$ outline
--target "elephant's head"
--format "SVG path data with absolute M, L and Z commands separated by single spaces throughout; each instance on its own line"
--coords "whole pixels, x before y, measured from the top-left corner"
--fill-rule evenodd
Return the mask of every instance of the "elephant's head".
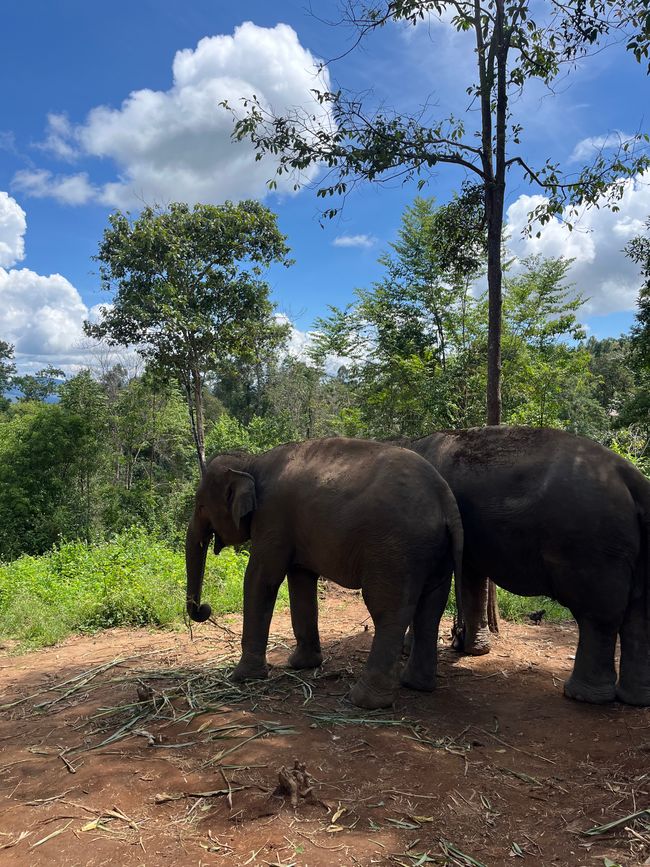
M 250 538 L 250 526 L 252 514 L 256 506 L 255 481 L 252 475 L 229 465 L 233 461 L 226 456 L 221 456 L 210 462 L 196 496 L 194 512 L 186 533 L 186 563 L 187 585 L 186 602 L 188 614 L 193 621 L 202 622 L 210 618 L 211 608 L 207 603 L 200 604 L 206 558 L 210 540 L 214 535 L 214 550 L 216 555 L 225 546 L 243 543 Z

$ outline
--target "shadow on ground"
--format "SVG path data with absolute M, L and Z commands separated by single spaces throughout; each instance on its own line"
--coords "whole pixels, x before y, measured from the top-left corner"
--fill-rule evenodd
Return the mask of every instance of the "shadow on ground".
M 544 864 L 597 865 L 607 856 L 619 864 L 642 864 L 650 854 L 650 824 L 631 819 L 608 834 L 585 835 L 585 831 L 650 806 L 650 711 L 619 706 L 589 707 L 562 698 L 562 682 L 571 669 L 576 633 L 573 626 L 515 626 L 508 623 L 490 655 L 478 658 L 459 657 L 441 642 L 439 688 L 431 695 L 402 690 L 394 710 L 369 713 L 350 706 L 345 696 L 367 657 L 373 633 L 365 630 L 366 610 L 355 595 L 338 593 L 322 601 L 321 623 L 326 659 L 320 672 L 293 672 L 282 669 L 291 645 L 288 614 L 277 615 L 273 623 L 272 672 L 268 681 L 237 687 L 226 677 L 238 650 L 239 619 L 231 617 L 225 631 L 206 624 L 193 635 L 114 630 L 93 637 L 73 638 L 57 648 L 0 660 L 0 845 L 4 864 L 137 865 L 218 863 L 296 865 L 405 864 L 505 865 L 520 857 Z M 277 793 L 281 768 L 290 781 L 296 760 L 309 776 L 290 797 L 290 787 Z

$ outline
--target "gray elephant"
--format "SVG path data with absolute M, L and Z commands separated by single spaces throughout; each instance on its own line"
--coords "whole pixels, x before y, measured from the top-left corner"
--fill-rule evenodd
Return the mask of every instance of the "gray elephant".
M 215 554 L 223 547 L 251 541 L 251 554 L 244 580 L 244 615 L 241 659 L 231 676 L 237 681 L 267 677 L 266 650 L 271 617 L 279 586 L 287 575 L 293 628 L 297 645 L 288 662 L 295 668 L 310 668 L 322 664 L 317 612 L 317 576 L 323 575 L 348 588 L 360 588 L 376 629 L 365 670 L 349 695 L 354 704 L 371 709 L 392 705 L 399 683 L 397 668 L 404 634 L 411 620 L 414 625 L 413 647 L 400 681 L 407 687 L 429 691 L 435 687 L 437 628 L 449 591 L 453 568 L 460 574 L 462 555 L 462 526 L 458 509 L 447 484 L 427 461 L 410 451 L 392 445 L 340 438 L 333 438 L 283 445 L 259 456 L 236 452 L 216 456 L 209 464 L 197 492 L 194 511 L 186 535 L 187 609 L 191 619 L 201 622 L 210 617 L 210 606 L 200 602 L 207 549 L 213 536 Z
M 568 697 L 598 704 L 617 698 L 632 705 L 650 706 L 650 483 L 632 464 L 594 441 L 556 430 L 509 427 L 488 427 L 438 433 L 410 442 L 408 446 L 431 462 L 448 482 L 460 509 L 465 535 L 462 592 L 462 606 L 466 626 L 465 649 L 472 654 L 489 650 L 489 633 L 485 619 L 487 575 L 499 586 L 519 595 L 549 595 L 571 610 L 579 626 L 579 640 L 573 672 L 563 688 Z M 615 649 L 618 635 L 621 649 L 619 678 L 616 686 Z

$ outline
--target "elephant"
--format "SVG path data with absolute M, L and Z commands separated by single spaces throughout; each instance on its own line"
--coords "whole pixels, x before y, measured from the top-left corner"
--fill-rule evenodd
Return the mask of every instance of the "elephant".
M 554 598 L 569 609 L 579 625 L 579 638 L 573 671 L 563 687 L 566 697 L 599 704 L 616 699 L 637 706 L 650 706 L 650 483 L 630 462 L 594 441 L 556 429 L 499 426 L 440 432 L 409 442 L 408 446 L 428 460 L 448 482 L 460 509 L 465 535 L 462 588 L 462 605 L 465 622 L 465 650 L 473 654 L 489 651 L 489 630 L 485 619 L 487 575 L 499 586 L 518 595 L 544 595 Z M 620 635 L 620 665 L 617 685 L 615 662 L 616 637 Z
M 211 607 L 200 602 L 206 558 L 212 536 L 216 554 L 225 546 L 250 543 L 250 557 L 245 575 L 242 647 L 241 658 L 231 676 L 236 682 L 267 677 L 266 649 L 271 618 L 279 586 L 287 576 L 292 626 L 297 644 L 288 661 L 296 669 L 318 667 L 323 661 L 318 630 L 317 579 L 320 574 L 347 588 L 360 589 L 376 629 L 366 667 L 350 694 L 351 702 L 365 708 L 388 707 L 394 702 L 399 684 L 398 667 L 404 635 L 409 623 L 414 623 L 413 648 L 401 677 L 402 686 L 429 691 L 435 687 L 438 624 L 448 597 L 453 569 L 460 575 L 463 533 L 459 511 L 449 487 L 429 462 L 407 449 L 387 444 L 335 437 L 281 445 L 258 456 L 242 452 L 226 452 L 212 458 L 200 483 L 186 536 L 187 610 L 192 621 L 203 622 L 211 615 Z

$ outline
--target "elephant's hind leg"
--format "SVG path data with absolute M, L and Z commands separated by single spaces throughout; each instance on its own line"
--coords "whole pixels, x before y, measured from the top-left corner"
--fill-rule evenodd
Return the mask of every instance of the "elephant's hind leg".
M 296 641 L 296 647 L 289 657 L 289 665 L 295 669 L 307 669 L 319 667 L 322 663 L 323 659 L 318 628 L 318 611 L 317 588 L 318 576 L 313 572 L 292 565 L 287 574 L 290 602 L 290 607 L 292 626 Z
M 415 615 L 416 601 L 408 598 L 407 580 L 403 587 L 395 586 L 390 593 L 383 592 L 374 584 L 362 588 L 363 597 L 374 624 L 375 632 L 370 653 L 364 670 L 359 679 L 350 692 L 349 697 L 353 704 L 370 709 L 389 707 L 394 703 L 399 685 L 398 670 L 401 650 L 406 630 Z
M 628 704 L 639 706 L 650 706 L 650 623 L 648 617 L 648 603 L 644 594 L 650 591 L 649 587 L 645 592 L 630 600 L 620 632 L 621 654 L 619 682 L 616 695 L 619 700 Z
M 423 691 L 432 691 L 436 687 L 437 647 L 439 622 L 446 604 L 451 584 L 451 567 L 442 578 L 437 577 L 430 587 L 425 588 L 418 603 L 412 625 L 413 636 L 408 660 L 401 677 L 402 686 Z
M 564 684 L 564 696 L 580 701 L 597 704 L 614 701 L 616 693 L 616 674 L 614 662 L 614 656 L 617 634 L 617 625 L 605 622 L 600 624 L 591 619 L 581 618 L 579 622 L 579 639 L 573 671 L 570 677 Z
M 573 672 L 564 685 L 564 692 L 567 697 L 580 701 L 597 704 L 614 701 L 616 694 L 615 650 L 618 633 L 624 619 L 631 580 L 630 566 L 620 557 L 607 556 L 601 552 L 595 552 L 590 562 L 583 563 L 581 569 L 574 569 L 571 585 L 572 597 L 558 600 L 568 606 L 576 618 L 579 628 L 579 638 Z

